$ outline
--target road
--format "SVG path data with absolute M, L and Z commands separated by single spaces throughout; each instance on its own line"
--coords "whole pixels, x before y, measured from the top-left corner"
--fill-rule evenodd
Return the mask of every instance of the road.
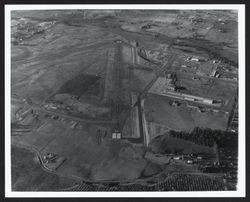
M 105 121 L 106 120 L 93 120 L 85 119 L 69 115 L 58 112 L 53 111 L 49 110 L 47 110 L 39 106 L 30 105 L 28 105 L 32 108 L 36 110 L 41 111 L 47 114 L 53 115 L 65 118 L 77 121 L 78 122 L 88 123 L 99 124 L 113 124 L 117 123 L 117 120 L 114 119 Z
M 62 177 L 75 180 L 79 182 L 82 182 L 83 180 L 83 178 L 73 175 L 68 175 L 62 174 L 56 171 L 54 171 L 48 168 L 45 164 L 42 159 L 42 156 L 39 150 L 36 148 L 32 146 L 20 144 L 21 143 L 16 144 L 18 143 L 13 144 L 12 142 L 12 144 L 20 148 L 23 148 L 27 149 L 32 152 L 37 156 L 40 167 L 45 171 L 49 173 L 55 174 L 61 177 Z
M 115 119 L 109 120 L 93 120 L 81 118 L 69 115 L 54 111 L 49 110 L 42 107 L 33 103 L 31 104 L 25 103 L 25 105 L 30 107 L 31 108 L 35 110 L 40 111 L 47 114 L 62 117 L 68 119 L 74 120 L 78 122 L 88 123 L 97 124 L 115 124 L 119 122 Z M 15 101 L 13 102 L 23 103 L 23 102 L 14 98 L 12 98 L 12 102 Z

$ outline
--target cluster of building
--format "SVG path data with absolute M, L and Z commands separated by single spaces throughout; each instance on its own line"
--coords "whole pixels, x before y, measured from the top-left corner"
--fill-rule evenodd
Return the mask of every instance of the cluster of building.
M 226 64 L 221 61 L 216 59 L 212 60 L 211 61 L 206 58 L 197 56 L 190 56 L 185 58 L 185 64 L 182 64 L 181 67 L 185 69 L 182 70 L 181 68 L 181 71 L 188 72 L 192 71 L 192 73 L 196 74 L 196 70 L 202 62 L 206 65 L 209 64 L 212 69 L 211 73 L 207 73 L 208 74 L 206 75 L 214 78 L 218 78 L 222 79 L 227 80 L 237 81 L 237 75 L 238 73 L 236 68 L 227 64 Z M 197 73 L 201 75 L 206 74 L 206 73 L 201 73 Z M 204 71 L 206 72 L 208 70 Z
M 112 139 L 121 139 L 121 132 L 118 131 L 120 130 L 115 130 L 112 134 Z
M 211 73 L 210 77 L 212 77 L 219 78 L 220 76 L 220 75 L 217 70 L 213 70 Z
M 206 166 L 215 166 L 222 165 L 217 161 L 215 161 L 214 157 L 210 155 L 202 154 L 181 154 L 183 155 L 171 154 L 164 155 L 162 154 L 155 154 L 148 152 L 145 154 L 145 158 L 157 164 L 162 165 L 168 164 L 172 162 L 182 162 L 186 164 L 199 164 L 203 165 L 206 164 Z
M 43 163 L 44 168 L 48 169 L 46 170 L 54 171 L 64 163 L 66 159 L 62 157 L 59 156 L 59 155 L 52 153 L 47 153 L 46 156 L 45 154 L 41 160 L 42 165 Z
M 199 96 L 192 95 L 178 92 L 167 91 L 169 90 L 167 89 L 160 93 L 165 96 L 167 96 L 173 98 L 182 100 L 192 102 L 206 105 L 210 105 L 218 107 L 220 107 L 222 103 L 222 100 L 216 100 L 209 98 L 207 98 Z
M 53 153 L 48 153 L 42 157 L 44 158 L 43 159 L 46 164 L 50 163 L 54 163 L 58 157 L 59 156 Z
M 170 74 L 170 73 L 166 75 L 166 80 L 165 89 L 168 90 L 174 91 L 176 90 L 176 86 L 175 84 L 177 80 L 176 74 Z
M 144 29 L 150 29 L 152 25 L 149 23 L 144 25 L 140 28 L 142 29 L 146 30 Z
M 65 112 L 73 112 L 76 110 L 72 109 L 74 108 L 68 105 L 66 105 L 63 103 L 52 101 L 51 101 L 47 103 L 42 105 L 44 109 L 49 110 L 55 111 L 57 110 Z
M 12 27 L 12 30 L 14 30 L 14 33 L 12 33 L 12 37 L 11 39 L 12 43 L 17 44 L 23 43 L 22 42 L 22 41 L 31 37 L 36 34 L 38 34 L 42 33 L 46 30 L 53 26 L 55 23 L 55 21 L 45 22 L 38 24 L 37 23 L 28 21 L 27 19 L 21 18 L 16 24 L 16 25 Z
M 197 62 L 203 62 L 207 61 L 205 58 L 201 57 L 193 56 L 191 56 L 187 58 L 186 61 Z

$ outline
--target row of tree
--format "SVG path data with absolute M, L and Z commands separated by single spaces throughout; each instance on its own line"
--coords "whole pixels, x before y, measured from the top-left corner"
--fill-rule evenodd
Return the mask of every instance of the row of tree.
M 171 130 L 169 134 L 172 137 L 178 138 L 190 141 L 195 143 L 196 144 L 212 147 L 215 143 L 220 148 L 229 148 L 232 150 L 237 150 L 238 146 L 238 134 L 232 132 L 219 130 L 215 130 L 208 128 L 203 128 L 195 127 L 193 131 L 189 133 L 187 132 L 181 131 L 179 132 Z
M 111 185 L 102 185 L 87 183 L 83 183 L 73 188 L 71 191 L 221 191 L 225 189 L 225 186 L 223 182 L 220 178 L 213 178 L 206 176 L 199 175 L 177 174 L 173 174 L 172 176 L 167 178 L 162 182 L 156 183 L 151 185 L 141 184 L 124 184 L 114 183 Z

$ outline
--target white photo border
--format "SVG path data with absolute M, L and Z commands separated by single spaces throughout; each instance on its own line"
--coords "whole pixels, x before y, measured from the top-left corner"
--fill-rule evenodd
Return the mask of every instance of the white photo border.
M 189 197 L 246 197 L 246 177 L 245 136 L 246 135 L 245 128 L 245 4 L 121 4 L 123 5 L 115 4 L 63 4 L 54 4 L 30 5 L 26 5 L 5 5 L 5 197 L 30 197 L 34 198 L 39 197 L 58 197 L 56 198 L 65 197 L 92 197 L 96 198 L 101 197 L 146 197 L 182 197 L 180 198 Z M 207 10 L 238 10 L 238 50 L 239 58 L 238 56 L 239 66 L 239 118 L 238 165 L 238 183 L 236 191 L 184 191 L 172 191 L 150 192 L 72 192 L 26 192 L 12 191 L 11 188 L 11 118 L 11 71 L 11 35 L 10 37 L 11 31 L 10 29 L 11 25 L 11 10 L 58 10 L 60 9 L 68 10 L 73 9 L 139 9 L 162 10 L 167 9 L 188 10 L 192 9 Z

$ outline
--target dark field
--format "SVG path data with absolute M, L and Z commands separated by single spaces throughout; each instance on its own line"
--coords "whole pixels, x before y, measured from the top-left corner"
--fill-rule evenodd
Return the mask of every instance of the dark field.
M 93 85 L 98 81 L 99 77 L 97 76 L 81 74 L 68 81 L 61 87 L 57 93 L 58 94 L 68 93 L 69 94 L 80 97 L 83 94 Z
M 211 154 L 212 156 L 215 155 L 216 151 L 211 147 L 208 147 L 195 144 L 189 141 L 182 140 L 175 138 L 169 137 L 165 135 L 163 136 L 159 136 L 159 137 L 152 140 L 150 147 L 155 153 L 164 153 L 185 154 L 191 154 L 200 153 Z

